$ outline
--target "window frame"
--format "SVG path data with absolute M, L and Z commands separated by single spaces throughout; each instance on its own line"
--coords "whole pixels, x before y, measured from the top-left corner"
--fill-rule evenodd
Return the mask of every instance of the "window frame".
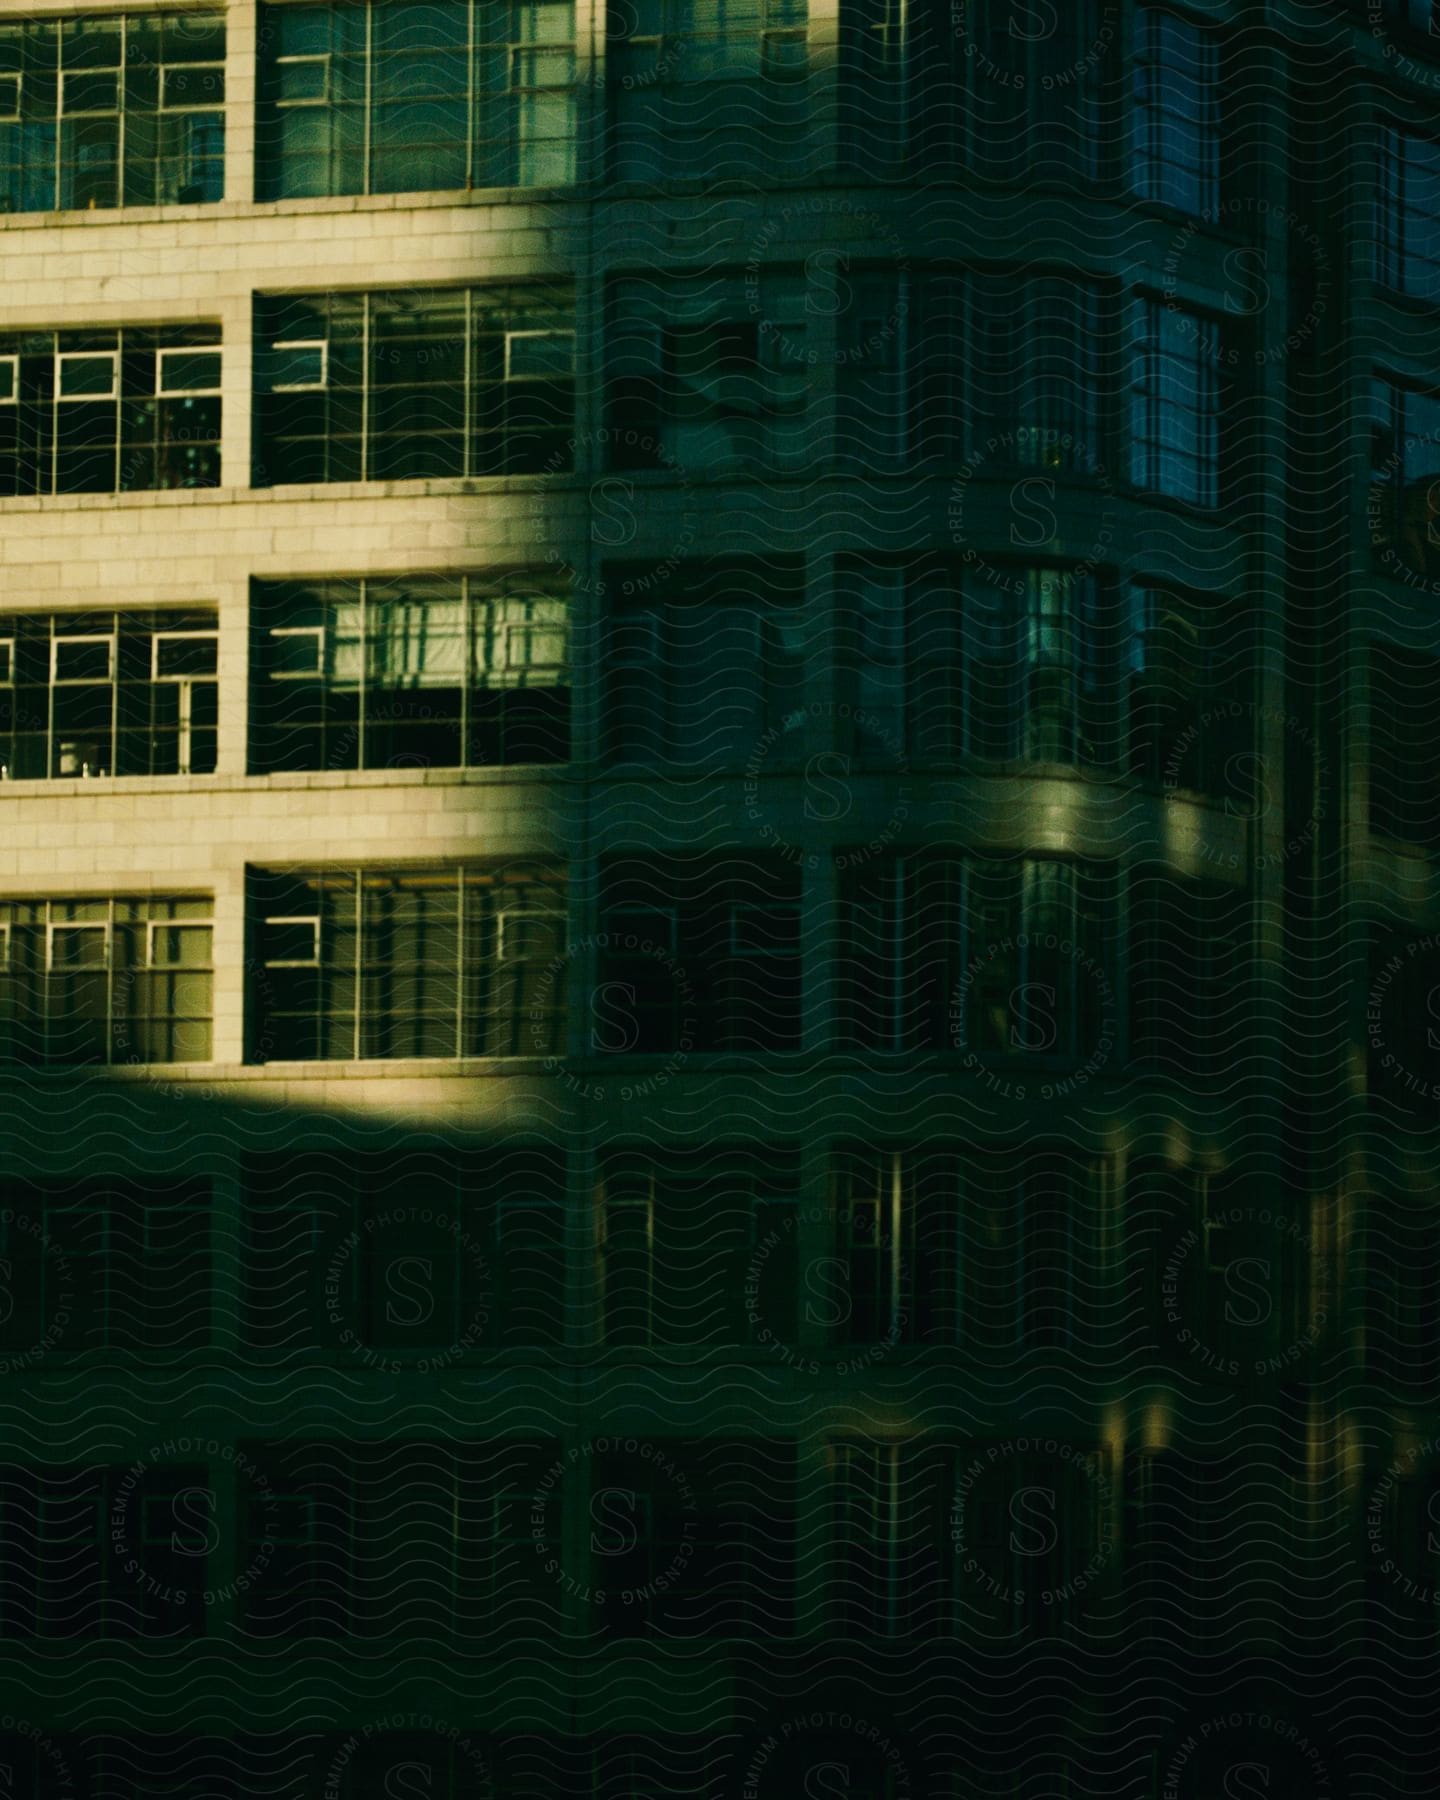
M 109 633 L 84 633 L 76 634 L 52 633 L 50 640 L 50 684 L 51 688 L 105 685 L 113 687 L 116 683 L 117 643 L 118 633 L 113 630 Z M 59 653 L 62 646 L 103 643 L 108 646 L 107 673 L 103 676 L 60 676 L 59 671 Z
M 123 65 L 90 68 L 60 69 L 57 93 L 57 119 L 62 123 L 67 120 L 81 118 L 120 118 L 124 111 L 125 85 L 124 81 L 125 71 Z M 91 78 L 101 75 L 112 75 L 115 79 L 115 102 L 113 106 L 72 109 L 66 105 L 66 90 L 71 78 Z
M 333 53 L 328 51 L 302 52 L 276 57 L 271 67 L 276 71 L 274 104 L 278 110 L 293 110 L 317 107 L 329 107 L 332 103 Z M 279 72 L 282 68 L 307 64 L 320 64 L 323 70 L 322 90 L 319 96 L 291 99 L 284 98 L 280 91 L 281 79 Z
M 15 656 L 16 638 L 11 635 L 0 637 L 0 668 L 4 668 L 0 675 L 0 687 L 13 687 L 15 683 Z
M 320 353 L 320 374 L 318 380 L 311 382 L 271 382 L 268 392 L 275 393 L 329 392 L 329 342 L 328 338 L 274 340 L 269 347 L 272 354 L 283 351 L 316 350 Z
M 173 631 L 159 630 L 151 632 L 151 671 L 149 679 L 154 684 L 172 685 L 200 681 L 218 681 L 219 632 L 218 628 L 211 630 L 196 628 Z M 159 650 L 162 643 L 202 641 L 214 642 L 217 653 L 217 669 L 215 673 L 173 675 L 164 673 L 159 668 Z
M 0 354 L 0 366 L 8 366 L 12 373 L 11 387 L 8 395 L 0 394 L 0 406 L 18 406 L 20 397 L 20 357 L 18 352 Z
M 115 924 L 112 903 L 111 916 L 105 920 L 56 920 L 52 917 L 46 917 L 46 954 L 45 971 L 46 975 L 103 970 L 107 975 L 114 972 L 114 949 L 113 936 Z M 103 934 L 104 958 L 100 964 L 80 964 L 74 971 L 56 962 L 54 953 L 56 939 L 61 933 L 97 931 Z M 107 1037 L 113 1028 L 113 1021 L 107 1018 Z M 46 1025 L 53 1023 L 47 1008 Z
M 317 626 L 272 626 L 267 629 L 270 639 L 296 640 L 304 638 L 312 639 L 317 647 L 316 669 L 303 671 L 275 668 L 267 670 L 267 679 L 277 682 L 322 681 L 326 680 L 327 626 L 322 624 Z
M 53 396 L 56 405 L 118 401 L 120 397 L 120 347 L 110 350 L 54 351 L 55 374 Z M 64 392 L 63 370 L 66 364 L 73 362 L 96 362 L 109 359 L 111 367 L 111 383 L 108 391 L 79 394 Z
M 263 966 L 268 969 L 320 969 L 322 965 L 321 951 L 323 928 L 323 915 L 318 914 L 286 915 L 262 915 L 261 924 L 262 933 L 267 932 L 273 927 L 307 925 L 312 927 L 313 952 L 309 959 L 266 958 Z
M 0 98 L 0 123 L 20 123 L 23 116 L 23 71 L 7 71 L 0 74 L 0 95 L 3 95 L 5 84 L 14 82 L 13 110 L 6 110 L 4 101 Z
M 223 390 L 223 356 L 222 345 L 211 346 L 188 345 L 158 347 L 155 353 L 155 398 L 160 399 L 177 399 L 189 397 L 213 397 L 221 395 Z M 164 375 L 167 358 L 192 355 L 213 355 L 221 363 L 215 385 L 210 387 L 195 387 L 173 388 L 165 386 Z
M 172 105 L 166 99 L 167 77 L 173 72 L 193 73 L 203 71 L 220 74 L 223 84 L 226 71 L 226 62 L 161 62 L 159 66 L 156 105 L 157 114 L 180 116 L 190 113 L 223 111 L 226 103 L 224 93 L 216 100 L 190 102 Z

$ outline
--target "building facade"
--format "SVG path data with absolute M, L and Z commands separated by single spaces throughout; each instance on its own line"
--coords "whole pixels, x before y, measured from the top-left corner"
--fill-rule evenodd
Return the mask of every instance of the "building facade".
M 807 0 L 328 0 L 130 8 L 0 4 L 0 1339 L 0 1774 L 16 1795 L 914 1796 L 1430 1793 L 1437 1545 L 1436 909 L 1440 403 L 1440 10 L 1413 0 L 1071 0 L 1067 6 Z

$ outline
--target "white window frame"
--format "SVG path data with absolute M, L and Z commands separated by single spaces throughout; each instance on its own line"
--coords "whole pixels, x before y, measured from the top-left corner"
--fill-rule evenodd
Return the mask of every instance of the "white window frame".
M 223 375 L 223 360 L 220 373 L 221 377 L 213 387 L 202 387 L 168 388 L 164 381 L 164 371 L 167 357 L 200 354 L 213 354 L 218 358 L 222 357 L 222 347 L 218 345 L 198 345 L 169 346 L 157 350 L 155 390 L 157 398 L 179 398 L 189 396 L 209 396 L 221 394 Z
M 331 104 L 331 53 L 327 51 L 289 55 L 276 58 L 273 66 L 276 71 L 277 87 L 279 82 L 278 71 L 285 67 L 306 64 L 320 64 L 324 72 L 321 94 L 317 97 L 297 99 L 284 99 L 277 93 L 275 103 L 277 108 L 290 109 L 327 106 Z
M 288 969 L 313 968 L 318 970 L 321 966 L 321 950 L 322 924 L 320 915 L 265 915 L 262 920 L 262 929 L 267 931 L 272 927 L 306 925 L 312 927 L 313 953 L 309 959 L 266 959 L 263 966 L 268 969 Z
M 552 911 L 531 907 L 510 907 L 497 910 L 494 915 L 495 923 L 495 960 L 497 965 L 506 962 L 506 928 L 508 919 L 519 922 L 542 921 L 559 921 L 563 929 L 564 915 L 560 910 Z M 524 957 L 516 957 L 515 962 L 522 962 Z
M 321 625 L 310 627 L 271 627 L 268 634 L 272 640 L 306 638 L 314 640 L 318 651 L 315 672 L 287 670 L 272 668 L 267 672 L 269 681 L 280 681 L 323 680 L 325 676 L 325 647 L 326 627 Z
M 3 90 L 3 83 L 14 82 L 14 95 L 13 110 L 5 110 L 5 103 L 0 99 L 0 122 L 18 122 L 21 116 L 23 89 L 23 72 L 7 72 L 0 75 L 0 90 Z
M 274 383 L 269 391 L 273 393 L 314 392 L 328 390 L 328 339 L 275 340 L 270 347 L 272 353 L 295 350 L 318 350 L 320 354 L 320 376 L 319 381 Z
M 59 116 L 63 119 L 82 117 L 119 117 L 123 109 L 123 84 L 124 72 L 122 67 L 115 66 L 101 68 L 60 70 Z M 90 77 L 109 74 L 115 77 L 116 97 L 114 107 L 89 108 L 73 110 L 66 105 L 66 91 L 69 80 L 73 77 Z
M 160 69 L 158 111 L 162 113 L 182 114 L 190 112 L 223 110 L 225 103 L 224 98 L 204 103 L 190 102 L 171 106 L 166 99 L 167 76 L 174 70 L 194 71 L 201 70 L 219 72 L 223 78 L 226 65 L 222 62 L 201 63 L 162 63 Z
M 8 353 L 0 356 L 0 365 L 8 365 L 12 372 L 11 392 L 8 396 L 0 395 L 0 406 L 18 405 L 20 384 L 19 353 Z
M 0 925 L 0 973 L 10 972 L 11 964 L 11 924 L 7 921 L 2 921 Z
M 503 645 L 502 660 L 497 664 L 492 664 L 490 672 L 495 673 L 502 671 L 508 674 L 523 672 L 527 679 L 535 674 L 553 672 L 562 674 L 568 666 L 565 661 L 517 661 L 512 653 L 511 644 L 529 634 L 559 632 L 564 636 L 565 624 L 518 620 L 501 622 L 500 634 Z
M 573 329 L 563 328 L 538 328 L 518 330 L 505 330 L 505 349 L 504 378 L 505 382 L 545 381 L 557 379 L 556 375 L 526 375 L 513 373 L 513 345 L 521 340 L 566 338 L 570 343 L 570 366 L 568 372 L 572 378 L 575 372 L 575 333 Z
M 106 634 L 53 634 L 50 641 L 50 681 L 52 686 L 93 686 L 102 680 L 113 685 L 116 677 L 116 633 Z M 62 645 L 91 644 L 108 644 L 108 674 L 104 677 L 62 677 L 58 672 L 59 650 Z
M 118 366 L 119 348 L 112 350 L 55 352 L 56 373 L 54 395 L 57 404 L 101 402 L 118 398 Z M 97 361 L 108 358 L 111 365 L 111 384 L 107 392 L 68 394 L 64 392 L 62 369 L 68 362 Z
M 113 960 L 112 921 L 60 921 L 48 920 L 46 928 L 46 973 L 96 972 L 111 969 Z M 81 964 L 78 969 L 68 969 L 56 963 L 54 951 L 57 934 L 80 931 L 103 933 L 104 957 L 102 965 Z
M 0 637 L 0 656 L 4 663 L 4 673 L 0 673 L 0 687 L 14 686 L 15 677 L 15 651 L 16 639 L 12 636 Z
M 201 681 L 214 681 L 218 679 L 218 666 L 216 674 L 163 674 L 159 667 L 159 648 L 162 643 L 207 640 L 216 642 L 218 664 L 218 630 L 197 630 L 157 631 L 152 634 L 151 645 L 151 681 L 160 684 L 180 684 Z
M 146 921 L 146 970 L 152 970 L 202 973 L 213 967 L 213 919 L 175 918 Z M 204 968 L 186 964 L 157 961 L 155 950 L 155 933 L 173 929 L 203 929 L 211 933 L 211 956 Z

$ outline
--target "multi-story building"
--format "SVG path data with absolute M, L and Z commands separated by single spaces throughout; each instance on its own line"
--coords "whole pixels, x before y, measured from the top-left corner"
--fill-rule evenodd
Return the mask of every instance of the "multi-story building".
M 1440 706 L 1440 9 L 1411 0 L 754 1 L 296 0 L 164 6 L 0 3 L 0 1421 L 0 1776 L 15 1795 L 862 1796 L 1430 1793 L 1437 1446 L 1435 717 Z

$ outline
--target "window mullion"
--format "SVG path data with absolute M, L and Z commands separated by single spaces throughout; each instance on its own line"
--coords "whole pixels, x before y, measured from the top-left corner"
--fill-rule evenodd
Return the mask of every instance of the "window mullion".
M 361 441 L 361 480 L 370 479 L 371 445 L 371 418 L 372 386 L 370 345 L 372 296 L 368 292 L 362 296 L 362 363 L 361 372 L 362 394 Z
M 467 478 L 473 473 L 472 460 L 476 431 L 473 415 L 474 308 L 475 294 L 472 288 L 465 288 L 462 418 L 463 422 L 462 469 Z
M 366 726 L 368 707 L 369 664 L 370 650 L 367 600 L 368 596 L 368 581 L 363 578 L 358 581 L 359 595 L 359 666 L 357 712 L 357 747 L 358 769 L 363 770 L 368 767 Z
M 467 928 L 467 884 L 463 867 L 457 873 L 458 889 L 457 906 L 456 985 L 455 1016 L 455 1054 L 457 1058 L 466 1054 L 465 1023 L 465 948 Z
M 364 956 L 363 917 L 364 877 L 362 869 L 355 869 L 354 874 L 354 900 L 353 915 L 355 946 L 354 953 L 354 996 L 352 1004 L 352 1060 L 360 1060 L 363 1044 L 362 1025 L 363 1018 L 362 1003 L 364 984 Z
M 365 37 L 362 144 L 363 193 L 369 195 L 372 190 L 372 156 L 373 56 L 373 29 L 374 7 L 368 3 L 365 8 Z
M 472 189 L 475 184 L 477 140 L 477 113 L 479 102 L 479 87 L 477 79 L 477 53 L 476 0 L 469 0 L 467 11 L 466 107 L 466 189 Z
M 115 1006 L 114 982 L 116 903 L 112 896 L 107 903 L 107 923 L 104 949 L 106 970 L 105 990 L 106 996 L 106 1051 L 105 1060 L 107 1064 L 114 1061 Z
M 462 600 L 462 633 L 460 715 L 460 767 L 469 767 L 469 728 L 470 694 L 474 671 L 474 656 L 475 648 L 474 599 L 472 577 L 461 576 Z

